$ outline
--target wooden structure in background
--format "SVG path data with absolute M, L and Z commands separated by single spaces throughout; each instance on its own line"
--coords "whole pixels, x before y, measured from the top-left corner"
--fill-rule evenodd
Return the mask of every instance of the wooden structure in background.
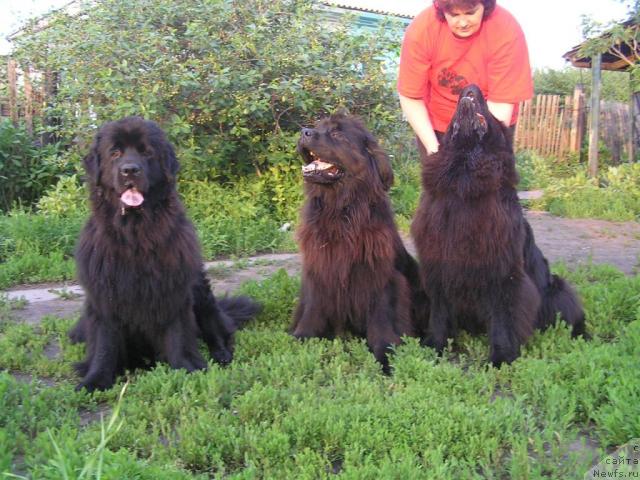
M 601 76 L 601 56 L 597 55 L 593 58 L 592 69 L 593 74 L 592 76 L 591 107 L 591 117 L 589 139 L 589 146 L 588 169 L 589 175 L 594 178 L 598 175 L 598 164 L 599 122 L 600 104 Z
M 22 120 L 30 134 L 33 130 L 34 118 L 41 116 L 44 108 L 44 100 L 53 97 L 54 92 L 51 88 L 50 83 L 45 75 L 44 81 L 36 82 L 36 88 L 34 88 L 34 73 L 28 66 L 21 69 L 14 59 L 10 58 L 7 61 L 7 78 L 0 80 L 3 84 L 6 79 L 7 95 L 5 98 L 0 97 L 0 118 L 8 118 L 15 124 Z M 36 79 L 40 76 L 36 73 Z
M 13 123 L 17 123 L 18 119 L 17 98 L 17 65 L 15 60 L 9 58 L 7 68 L 9 96 L 9 107 L 10 117 Z
M 574 152 L 579 152 L 581 148 L 585 129 L 585 117 L 582 113 L 585 107 L 585 99 L 584 88 L 582 84 L 575 85 L 571 106 L 572 110 L 571 115 L 571 131 L 569 143 L 569 151 Z
M 514 146 L 516 150 L 531 150 L 543 156 L 562 158 L 571 153 L 579 153 L 584 138 L 585 112 L 584 95 L 582 86 L 577 86 L 572 96 L 548 95 L 537 95 L 533 99 L 520 103 L 519 117 L 515 134 Z
M 610 49 L 600 55 L 592 57 L 581 54 L 583 47 L 588 41 L 575 47 L 562 56 L 574 66 L 580 68 L 590 68 L 592 72 L 592 112 L 589 154 L 589 172 L 594 178 L 597 174 L 598 164 L 598 143 L 599 115 L 597 111 L 600 102 L 601 70 L 622 71 L 629 71 L 631 65 L 637 64 L 640 59 L 640 48 L 637 42 L 625 43 L 612 43 Z M 632 92 L 630 117 L 631 123 L 629 145 L 629 161 L 634 161 L 640 148 L 640 92 Z M 620 24 L 626 29 L 633 29 L 636 33 L 640 28 L 637 17 Z M 599 38 L 607 39 L 611 38 L 611 34 L 606 32 Z
M 611 156 L 613 163 L 620 163 L 628 160 L 634 150 L 633 146 L 631 129 L 632 121 L 631 107 L 626 104 L 602 101 L 600 104 L 600 138 L 604 141 Z
M 542 156 L 558 158 L 565 158 L 569 155 L 580 155 L 588 125 L 593 121 L 588 115 L 589 111 L 593 111 L 593 107 L 587 107 L 583 87 L 577 84 L 573 95 L 568 96 L 550 95 L 537 95 L 532 100 L 521 103 L 514 144 L 515 150 L 531 150 Z M 598 107 L 598 142 L 603 141 L 611 155 L 612 164 L 616 164 L 627 160 L 633 149 L 631 142 L 631 108 L 627 104 L 612 102 L 599 102 Z
M 33 134 L 33 115 L 34 111 L 33 98 L 33 92 L 31 80 L 30 75 L 30 71 L 29 67 L 26 67 L 23 74 L 24 90 L 24 95 L 25 99 L 24 104 L 24 117 L 27 130 L 29 134 Z

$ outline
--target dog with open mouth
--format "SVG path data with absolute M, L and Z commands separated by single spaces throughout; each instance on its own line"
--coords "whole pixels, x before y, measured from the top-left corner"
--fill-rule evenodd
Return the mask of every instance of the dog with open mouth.
M 304 162 L 302 173 L 304 180 L 305 200 L 297 236 L 303 259 L 301 294 L 293 318 L 292 333 L 297 338 L 321 337 L 330 338 L 347 333 L 365 338 L 369 347 L 385 372 L 389 372 L 389 350 L 400 343 L 402 336 L 418 336 L 426 327 L 426 298 L 419 284 L 418 265 L 406 250 L 398 232 L 387 192 L 393 183 L 393 174 L 389 158 L 359 118 L 343 114 L 335 114 L 319 121 L 314 128 L 303 128 L 298 144 L 298 151 Z
M 188 218 L 176 190 L 176 175 L 180 167 L 173 148 L 157 123 L 137 117 L 128 117 L 105 124 L 98 130 L 89 154 L 83 159 L 90 191 L 91 214 L 81 234 L 75 253 L 78 278 L 86 293 L 84 312 L 70 335 L 73 341 L 87 341 L 87 357 L 76 366 L 83 379 L 78 387 L 90 390 L 111 388 L 117 375 L 128 369 L 148 367 L 159 361 L 190 371 L 207 368 L 207 363 L 198 349 L 198 338 L 204 340 L 214 361 L 225 365 L 233 359 L 233 333 L 259 311 L 259 305 L 245 297 L 226 298 L 216 301 L 205 273 L 195 230 Z
M 496 366 L 514 361 L 520 354 L 520 347 L 536 328 L 543 329 L 554 323 L 557 315 L 571 327 L 573 336 L 586 335 L 584 311 L 575 292 L 564 279 L 550 273 L 547 261 L 537 246 L 530 226 L 524 217 L 517 195 L 518 178 L 509 130 L 491 114 L 481 91 L 475 84 L 462 89 L 456 111 L 437 153 L 428 156 L 421 145 L 423 193 L 411 227 L 420 262 L 422 279 L 430 301 L 430 320 L 426 343 L 441 352 L 460 329 L 475 333 L 488 333 L 490 346 L 490 361 Z

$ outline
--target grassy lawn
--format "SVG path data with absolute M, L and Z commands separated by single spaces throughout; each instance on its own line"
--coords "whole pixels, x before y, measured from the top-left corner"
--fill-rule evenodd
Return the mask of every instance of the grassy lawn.
M 70 365 L 82 357 L 83 346 L 70 346 L 64 334 L 74 319 L 45 318 L 40 326 L 19 325 L 13 318 L 15 305 L 0 302 L 0 371 L 0 437 L 0 472 L 13 472 L 26 478 L 183 479 L 228 478 L 313 479 L 334 477 L 352 479 L 582 478 L 587 469 L 612 448 L 640 435 L 640 375 L 640 277 L 627 277 L 609 267 L 586 267 L 571 273 L 560 265 L 554 267 L 576 284 L 587 312 L 592 341 L 572 340 L 564 325 L 535 335 L 515 364 L 497 370 L 487 365 L 488 349 L 486 338 L 461 337 L 441 359 L 411 338 L 395 352 L 392 376 L 384 376 L 363 342 L 357 339 L 295 341 L 286 332 L 300 283 L 282 270 L 264 282 L 246 284 L 242 289 L 266 305 L 260 317 L 237 335 L 236 356 L 230 368 L 211 367 L 208 372 L 189 374 L 160 366 L 151 371 L 133 372 L 109 391 L 92 395 L 73 392 L 77 380 Z M 125 381 L 128 387 L 119 401 Z

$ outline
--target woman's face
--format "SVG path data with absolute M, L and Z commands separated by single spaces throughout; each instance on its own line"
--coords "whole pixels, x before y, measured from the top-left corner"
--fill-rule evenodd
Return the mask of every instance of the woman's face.
M 473 7 L 464 9 L 455 8 L 448 12 L 446 10 L 444 13 L 445 18 L 449 27 L 454 35 L 461 38 L 468 38 L 477 32 L 480 28 L 482 23 L 484 11 L 484 5 L 480 2 Z

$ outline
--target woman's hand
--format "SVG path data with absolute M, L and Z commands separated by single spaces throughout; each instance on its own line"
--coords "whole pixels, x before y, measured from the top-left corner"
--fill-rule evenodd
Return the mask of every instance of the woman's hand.
M 437 152 L 439 148 L 439 143 L 432 126 L 426 106 L 422 99 L 415 99 L 399 95 L 401 107 L 404 114 L 412 128 L 426 149 L 428 154 L 432 154 Z

